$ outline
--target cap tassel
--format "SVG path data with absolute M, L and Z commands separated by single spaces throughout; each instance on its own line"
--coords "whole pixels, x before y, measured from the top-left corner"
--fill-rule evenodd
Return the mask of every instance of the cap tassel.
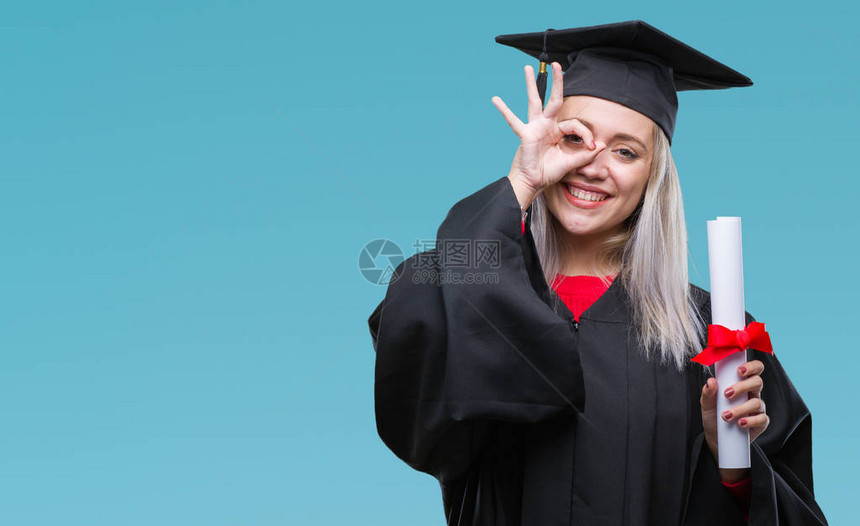
M 542 106 L 545 104 L 545 97 L 547 81 L 547 72 L 546 68 L 549 57 L 547 49 L 547 34 L 554 29 L 548 29 L 544 32 L 543 41 L 543 46 L 542 51 L 539 57 L 540 62 L 539 71 L 537 78 L 536 83 Z
M 536 82 L 538 91 L 541 100 L 542 106 L 545 102 L 545 97 L 547 81 L 546 62 L 541 61 L 539 71 Z

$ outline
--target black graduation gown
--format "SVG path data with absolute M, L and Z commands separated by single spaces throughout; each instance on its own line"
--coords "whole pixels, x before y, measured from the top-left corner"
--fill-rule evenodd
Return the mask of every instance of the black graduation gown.
M 743 516 L 728 491 L 722 487 L 715 462 L 704 440 L 699 397 L 710 370 L 692 362 L 685 372 L 645 359 L 638 343 L 630 336 L 631 316 L 628 296 L 619 278 L 574 324 L 570 311 L 544 281 L 529 228 L 521 235 L 520 209 L 508 177 L 502 177 L 454 205 L 438 230 L 436 248 L 412 256 L 398 266 L 385 296 L 368 320 L 376 356 L 375 405 L 378 433 L 386 445 L 409 466 L 438 478 L 448 525 L 607 525 L 744 524 Z M 752 445 L 750 524 L 759 525 L 827 524 L 814 498 L 811 462 L 811 416 L 775 356 L 755 352 L 765 364 L 763 393 L 771 425 Z M 487 255 L 475 247 L 485 241 L 498 255 L 470 262 L 461 256 Z M 706 323 L 709 319 L 709 295 L 693 287 Z

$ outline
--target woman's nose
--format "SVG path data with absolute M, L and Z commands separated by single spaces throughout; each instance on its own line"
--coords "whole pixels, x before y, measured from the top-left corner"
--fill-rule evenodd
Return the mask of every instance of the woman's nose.
M 576 172 L 590 179 L 605 179 L 608 175 L 608 167 L 606 163 L 607 155 L 606 156 L 607 149 L 604 149 L 596 154 L 589 164 L 582 166 Z

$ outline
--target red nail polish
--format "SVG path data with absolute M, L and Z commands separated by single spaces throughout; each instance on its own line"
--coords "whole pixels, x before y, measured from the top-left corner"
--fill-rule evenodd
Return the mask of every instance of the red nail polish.
M 729 388 L 725 390 L 725 395 L 727 398 L 731 398 L 734 394 L 734 390 L 733 388 Z
M 730 421 L 731 419 L 732 414 L 731 411 L 728 410 L 723 412 L 722 416 L 725 421 Z
M 739 421 L 739 425 L 743 427 L 745 427 L 747 424 L 747 419 L 744 418 Z
M 747 368 L 743 366 L 742 366 L 738 368 L 741 375 L 746 374 Z

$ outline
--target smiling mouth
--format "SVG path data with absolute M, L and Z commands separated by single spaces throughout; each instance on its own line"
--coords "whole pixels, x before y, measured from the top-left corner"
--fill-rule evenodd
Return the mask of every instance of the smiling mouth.
M 595 202 L 599 202 L 604 200 L 610 195 L 603 193 L 590 191 L 586 191 L 569 185 L 565 185 L 568 193 L 572 196 L 583 200 Z

